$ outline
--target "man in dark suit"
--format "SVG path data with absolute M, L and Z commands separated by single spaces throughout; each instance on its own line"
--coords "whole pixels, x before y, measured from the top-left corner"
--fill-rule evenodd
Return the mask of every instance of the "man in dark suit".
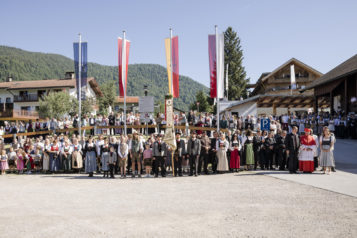
M 218 138 L 218 134 L 215 130 L 213 133 L 213 137 L 214 136 L 211 140 L 210 156 L 210 160 L 212 165 L 212 169 L 213 173 L 216 173 L 217 171 L 217 165 L 218 163 L 216 155 L 216 145 Z
M 209 151 L 211 147 L 211 140 L 208 136 L 206 131 L 203 131 L 203 135 L 201 139 L 201 153 L 200 160 L 198 166 L 198 174 L 202 173 L 201 172 L 201 171 L 202 161 L 203 163 L 204 169 L 204 173 L 207 174 L 208 174 L 208 169 L 209 155 Z
M 296 173 L 296 172 L 298 168 L 298 153 L 300 145 L 300 141 L 299 137 L 297 133 L 298 129 L 296 126 L 293 126 L 292 131 L 292 133 L 288 134 L 285 141 L 286 151 L 286 153 L 288 157 L 288 168 L 290 173 Z
M 109 126 L 114 126 L 115 124 L 115 117 L 112 111 L 108 117 L 109 122 Z M 114 135 L 115 133 L 115 129 L 113 128 L 109 128 L 110 135 Z
M 193 174 L 196 176 L 197 176 L 198 168 L 198 163 L 200 155 L 201 149 L 201 142 L 200 140 L 196 138 L 196 132 L 193 132 L 190 139 L 189 139 L 187 147 L 187 153 L 189 157 L 190 168 L 190 172 L 189 176 L 192 176 Z
M 276 141 L 276 155 L 277 161 L 279 168 L 281 171 L 285 170 L 286 160 L 286 148 L 285 144 L 287 132 L 284 130 L 277 136 Z
M 92 114 L 89 119 L 89 125 L 94 127 L 95 125 L 96 120 L 94 116 Z M 95 133 L 95 132 L 94 128 L 90 130 L 90 133 L 93 137 Z
M 257 168 L 257 164 L 259 161 L 260 169 L 264 169 L 265 162 L 264 161 L 264 155 L 261 155 L 261 151 L 263 144 L 262 139 L 261 130 L 257 130 L 257 132 L 253 139 L 253 146 L 255 162 L 254 166 L 254 170 L 258 169 Z
M 176 133 L 176 149 L 174 153 L 174 174 L 175 178 L 178 174 L 178 176 L 182 176 L 182 159 L 184 155 L 185 157 L 186 151 L 185 146 L 185 142 L 184 140 L 180 138 L 181 134 L 182 133 Z
M 158 177 L 159 167 L 159 165 L 161 169 L 161 173 L 162 177 L 166 177 L 165 158 L 167 154 L 167 152 L 166 143 L 162 141 L 162 137 L 160 134 L 157 139 L 154 143 L 153 148 L 153 155 L 154 159 L 153 160 L 153 164 L 155 175 L 155 177 Z

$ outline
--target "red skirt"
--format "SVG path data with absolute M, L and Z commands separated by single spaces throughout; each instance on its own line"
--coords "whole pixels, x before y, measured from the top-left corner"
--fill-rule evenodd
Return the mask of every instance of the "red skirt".
M 233 169 L 239 169 L 240 167 L 240 158 L 238 150 L 236 149 L 237 150 L 232 151 L 230 157 L 230 168 Z
M 314 161 L 299 161 L 299 170 L 305 172 L 313 172 L 314 170 Z

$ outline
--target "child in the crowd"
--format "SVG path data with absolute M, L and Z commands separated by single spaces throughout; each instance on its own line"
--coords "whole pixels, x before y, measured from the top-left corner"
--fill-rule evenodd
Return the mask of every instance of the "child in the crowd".
M 6 150 L 2 150 L 1 153 L 0 162 L 1 160 L 1 174 L 4 175 L 9 168 L 8 165 L 8 156 L 6 154 Z
M 147 143 L 145 146 L 145 149 L 143 153 L 143 160 L 146 172 L 146 177 L 150 177 L 152 162 L 152 149 L 150 148 L 150 144 Z
M 16 162 L 17 168 L 19 174 L 22 174 L 24 169 L 24 160 L 26 160 L 26 155 L 22 148 L 19 148 L 17 154 L 17 158 Z
M 8 159 L 9 171 L 15 173 L 16 171 L 16 165 L 17 157 L 17 153 L 15 152 L 13 147 L 10 147 L 10 149 L 8 155 Z
M 27 174 L 31 174 L 33 169 L 34 169 L 34 162 L 32 157 L 30 153 L 26 153 L 26 157 L 27 159 L 25 163 L 27 171 Z
M 125 178 L 126 176 L 126 169 L 128 154 L 128 144 L 126 143 L 127 139 L 126 137 L 122 136 L 121 139 L 121 141 L 118 147 L 119 165 L 119 166 L 121 173 L 121 178 Z
M 110 147 L 109 158 L 109 165 L 110 177 L 113 178 L 114 178 L 114 169 L 117 159 L 117 154 L 116 154 L 114 146 L 112 146 Z
M 40 172 L 41 168 L 41 161 L 42 155 L 41 155 L 39 147 L 35 149 L 34 154 L 31 155 L 32 159 L 33 157 L 34 165 L 34 169 L 36 173 Z

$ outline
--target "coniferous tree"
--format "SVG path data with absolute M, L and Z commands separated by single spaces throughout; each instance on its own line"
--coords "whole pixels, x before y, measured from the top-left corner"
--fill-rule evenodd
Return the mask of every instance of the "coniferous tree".
M 241 97 L 246 98 L 247 96 L 247 84 L 249 81 L 249 79 L 246 79 L 246 74 L 245 69 L 243 66 L 243 51 L 241 47 L 240 39 L 237 34 L 232 28 L 233 27 L 228 27 L 224 34 L 224 52 L 225 72 L 227 63 L 228 65 L 228 100 L 236 100 Z

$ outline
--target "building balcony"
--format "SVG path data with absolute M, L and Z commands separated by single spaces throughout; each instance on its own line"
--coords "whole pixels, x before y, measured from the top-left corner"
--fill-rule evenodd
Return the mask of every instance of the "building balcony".
M 27 94 L 29 95 L 25 95 L 19 96 L 21 95 L 15 95 L 14 98 L 14 102 L 35 102 L 39 100 L 39 98 L 37 94 Z
M 37 111 L 21 110 L 8 110 L 0 112 L 0 117 L 2 118 L 6 117 L 11 118 L 20 118 L 31 119 L 35 119 L 39 118 L 39 115 Z

